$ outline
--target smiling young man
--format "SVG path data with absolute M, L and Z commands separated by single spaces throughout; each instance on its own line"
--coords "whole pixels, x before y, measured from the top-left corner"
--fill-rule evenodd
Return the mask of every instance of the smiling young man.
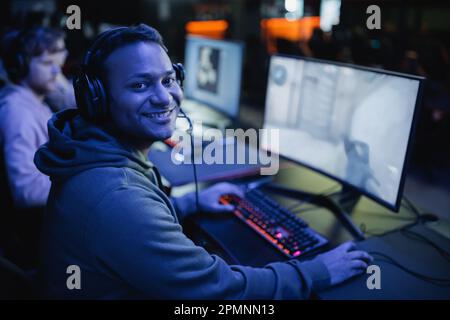
M 82 74 L 77 78 L 75 84 L 81 116 L 76 110 L 66 110 L 55 115 L 49 123 L 50 141 L 36 152 L 35 162 L 40 170 L 51 177 L 52 183 L 48 204 L 44 231 L 42 277 L 45 297 L 119 299 L 142 298 L 169 299 L 287 299 L 308 298 L 311 292 L 338 283 L 363 272 L 371 258 L 367 253 L 355 250 L 353 243 L 347 243 L 308 262 L 301 263 L 297 260 L 270 264 L 263 268 L 230 265 L 196 245 L 184 235 L 179 221 L 196 211 L 193 193 L 173 200 L 161 190 L 153 167 L 147 160 L 147 152 L 153 142 L 169 138 L 173 133 L 183 94 L 158 31 L 145 25 L 116 29 L 100 36 L 86 55 Z M 204 212 L 230 212 L 233 208 L 219 203 L 219 197 L 226 193 L 241 194 L 241 190 L 229 183 L 215 185 L 200 192 L 199 203 Z M 68 267 L 76 265 L 79 269 L 77 289 L 70 285 Z

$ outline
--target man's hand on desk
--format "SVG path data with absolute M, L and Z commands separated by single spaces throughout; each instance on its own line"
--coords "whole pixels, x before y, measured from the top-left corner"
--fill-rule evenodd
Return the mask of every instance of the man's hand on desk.
M 357 250 L 355 244 L 352 242 L 347 242 L 332 250 L 319 255 L 315 258 L 323 262 L 327 268 L 330 275 L 331 285 L 336 285 L 352 277 L 360 274 L 364 272 L 373 259 L 369 254 L 363 251 Z
M 214 184 L 214 185 L 199 192 L 199 204 L 201 211 L 213 213 L 223 213 L 232 212 L 235 208 L 231 205 L 226 205 L 219 202 L 220 197 L 225 194 L 234 194 L 244 198 L 244 191 L 236 185 L 225 182 Z M 176 205 L 182 213 L 183 216 L 185 217 L 195 213 L 196 209 L 195 200 L 195 192 L 193 192 L 180 197 L 175 199 Z
M 244 198 L 244 191 L 236 185 L 230 183 L 225 182 L 221 183 L 218 183 L 204 190 L 199 193 L 199 205 L 202 211 L 214 213 L 222 213 L 231 212 L 234 210 L 234 206 L 230 205 L 226 205 L 219 202 L 220 196 L 227 194 L 234 194 L 240 197 Z

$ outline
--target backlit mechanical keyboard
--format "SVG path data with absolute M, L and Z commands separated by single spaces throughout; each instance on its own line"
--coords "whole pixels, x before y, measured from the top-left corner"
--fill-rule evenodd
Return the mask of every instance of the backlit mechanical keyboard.
M 246 192 L 244 199 L 232 194 L 225 195 L 220 198 L 220 202 L 224 204 L 231 204 L 235 206 L 234 214 L 241 220 L 263 237 L 289 258 L 294 258 L 298 257 L 327 244 L 328 240 L 308 226 L 306 222 L 299 218 L 293 213 L 287 209 L 281 206 L 275 201 L 257 189 L 254 189 Z

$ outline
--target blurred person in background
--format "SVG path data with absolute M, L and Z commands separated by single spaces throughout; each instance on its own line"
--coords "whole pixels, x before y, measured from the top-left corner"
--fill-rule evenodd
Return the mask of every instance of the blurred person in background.
M 73 88 L 72 81 L 66 78 L 63 72 L 59 72 L 56 77 L 56 83 L 55 90 L 53 90 L 48 94 L 46 95 L 45 102 L 49 105 L 53 112 L 56 112 L 68 108 L 75 108 L 76 106 L 75 98 Z M 64 66 L 68 55 L 65 43 L 65 34 L 61 32 L 60 34 L 60 38 L 56 40 L 54 54 L 62 70 Z
M 52 112 L 48 105 L 44 102 L 45 96 L 56 89 L 58 76 L 61 72 L 61 59 L 58 44 L 62 36 L 60 31 L 42 27 L 36 27 L 26 30 L 14 30 L 6 33 L 2 40 L 2 60 L 9 81 L 0 91 L 0 139 L 2 167 L 1 186 L 4 200 L 2 205 L 4 209 L 0 221 L 6 254 L 18 264 L 25 267 L 35 264 L 40 225 L 43 209 L 46 203 L 50 188 L 50 181 L 48 177 L 37 170 L 33 162 L 34 154 L 38 148 L 48 140 L 47 121 L 52 117 Z

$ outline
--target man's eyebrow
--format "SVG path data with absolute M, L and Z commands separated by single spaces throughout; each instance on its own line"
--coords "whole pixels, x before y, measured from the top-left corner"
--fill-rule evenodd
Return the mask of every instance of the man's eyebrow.
M 170 70 L 168 70 L 162 73 L 161 76 L 156 75 L 151 73 L 145 72 L 140 72 L 132 74 L 129 78 L 129 79 L 136 78 L 143 78 L 154 79 L 156 78 L 168 76 L 173 74 L 176 72 L 172 69 Z

